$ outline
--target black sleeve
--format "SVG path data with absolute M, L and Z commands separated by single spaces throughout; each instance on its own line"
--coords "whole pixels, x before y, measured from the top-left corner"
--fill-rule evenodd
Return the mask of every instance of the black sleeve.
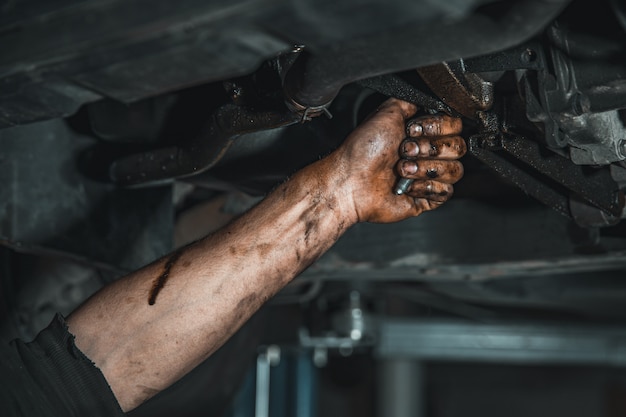
M 0 347 L 0 408 L 3 417 L 22 416 L 26 417 L 71 416 L 108 417 L 125 416 L 120 407 L 102 373 L 74 344 L 74 336 L 69 333 L 67 325 L 63 317 L 57 314 L 48 327 L 41 331 L 32 342 L 26 343 L 18 339 Z

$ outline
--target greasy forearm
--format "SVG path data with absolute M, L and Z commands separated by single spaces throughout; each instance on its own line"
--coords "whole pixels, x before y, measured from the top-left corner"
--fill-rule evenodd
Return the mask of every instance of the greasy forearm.
M 456 160 L 465 153 L 464 140 L 458 136 L 461 126 L 458 120 L 442 116 L 410 119 L 408 133 L 405 124 L 416 112 L 416 106 L 390 98 L 360 126 L 352 132 L 335 152 L 300 171 L 276 189 L 260 204 L 221 230 L 125 277 L 102 289 L 68 317 L 69 329 L 76 337 L 76 344 L 102 371 L 123 409 L 130 410 L 177 380 L 219 348 L 259 307 L 325 252 L 355 222 L 396 222 L 436 208 L 452 196 L 452 185 L 462 176 L 462 165 Z M 395 195 L 392 191 L 398 175 L 415 181 L 402 196 Z
M 221 230 L 158 261 L 120 280 L 98 292 L 68 318 L 70 329 L 76 336 L 76 343 L 103 372 L 124 410 L 131 409 L 178 379 L 207 357 L 220 346 L 267 300 L 326 251 L 357 218 L 348 197 L 352 193 L 339 166 L 339 159 L 332 155 L 306 168 L 281 185 L 256 207 Z

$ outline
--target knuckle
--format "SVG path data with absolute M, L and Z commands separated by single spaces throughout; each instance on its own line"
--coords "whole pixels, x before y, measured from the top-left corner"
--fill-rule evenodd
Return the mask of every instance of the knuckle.
M 467 151 L 467 145 L 465 141 L 462 137 L 458 136 L 456 136 L 454 142 L 454 149 L 459 158 L 465 155 Z
M 436 136 L 440 135 L 441 129 L 441 122 L 440 118 L 435 118 L 433 117 L 423 122 L 422 125 L 423 134 L 429 136 Z
M 426 153 L 431 157 L 436 157 L 441 155 L 442 151 L 442 147 L 440 141 L 434 140 L 430 140 L 424 145 L 427 146 L 427 152 L 424 153 Z

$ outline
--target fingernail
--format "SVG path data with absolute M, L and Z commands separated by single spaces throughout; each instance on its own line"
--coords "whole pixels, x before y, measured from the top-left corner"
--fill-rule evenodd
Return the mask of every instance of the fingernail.
M 414 142 L 410 141 L 406 141 L 403 145 L 403 153 L 408 156 L 417 156 L 419 153 L 419 149 L 418 145 Z
M 414 162 L 408 161 L 404 161 L 402 165 L 403 172 L 406 174 L 413 174 L 417 172 L 417 166 Z
M 407 130 L 408 136 L 412 137 L 421 135 L 423 131 L 423 128 L 421 124 L 416 122 L 415 122 L 408 124 Z

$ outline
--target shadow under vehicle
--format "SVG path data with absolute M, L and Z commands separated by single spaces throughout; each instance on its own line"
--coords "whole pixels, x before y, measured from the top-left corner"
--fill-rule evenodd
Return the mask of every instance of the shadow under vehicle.
M 468 153 L 462 160 L 466 170 L 451 201 L 432 213 L 391 225 L 359 224 L 343 236 L 332 249 L 267 304 L 223 348 L 179 382 L 132 412 L 131 416 L 430 416 L 623 416 L 626 412 L 626 237 L 624 189 L 626 185 L 626 3 L 618 0 L 453 0 L 449 1 L 405 0 L 177 0 L 7 0 L 0 3 L 0 278 L 3 339 L 31 338 L 58 312 L 66 314 L 101 286 L 221 226 L 247 209 L 294 172 L 335 148 L 355 126 L 387 96 L 416 103 L 423 113 L 443 112 L 463 118 Z

